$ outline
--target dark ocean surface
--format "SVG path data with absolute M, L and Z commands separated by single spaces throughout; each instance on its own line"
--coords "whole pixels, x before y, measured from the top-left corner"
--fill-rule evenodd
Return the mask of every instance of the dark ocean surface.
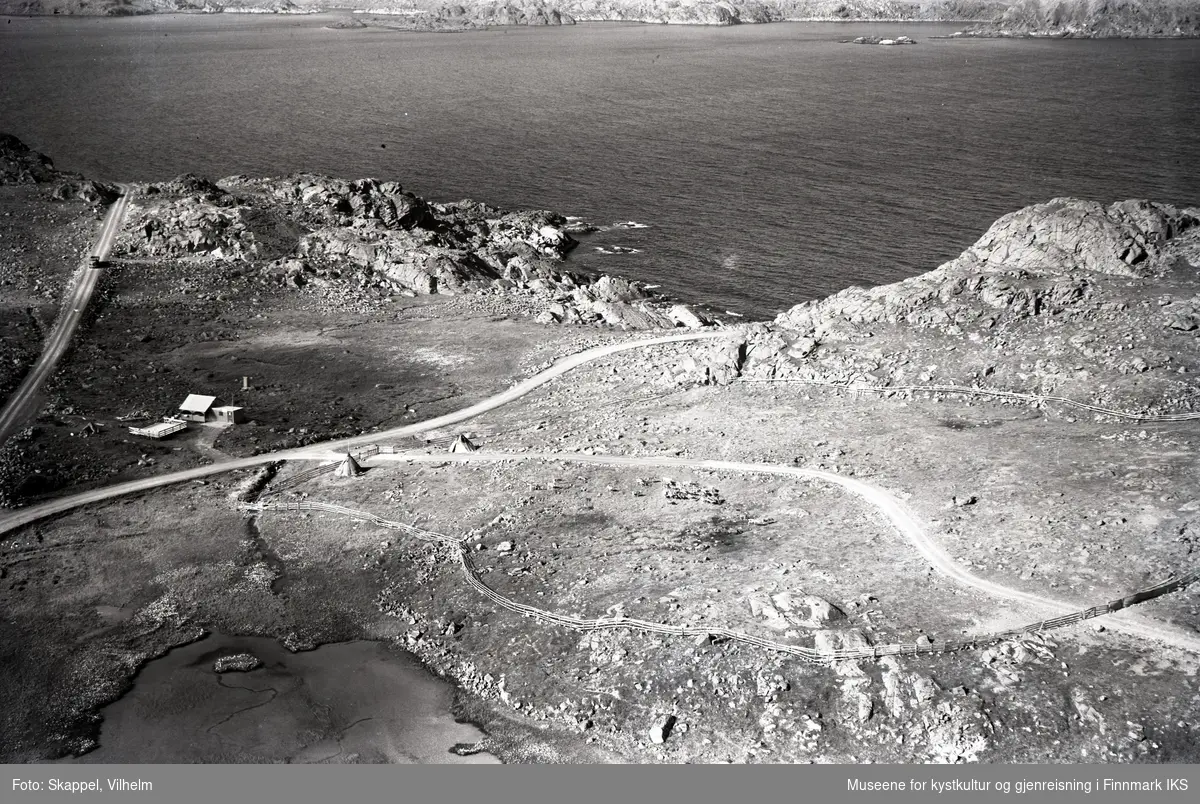
M 960 253 L 1000 214 L 1063 194 L 1109 201 L 1133 197 L 1200 205 L 1200 41 L 935 40 L 954 25 L 786 24 L 724 28 L 605 24 L 434 34 L 324 29 L 330 18 L 215 15 L 104 19 L 0 19 L 0 127 L 52 156 L 59 167 L 107 179 L 155 180 L 190 171 L 217 177 L 237 173 L 271 175 L 302 171 L 393 179 L 434 201 L 470 197 L 508 208 L 545 207 L 601 224 L 635 220 L 648 228 L 608 230 L 588 237 L 571 259 L 580 266 L 649 281 L 678 297 L 762 317 L 852 284 L 878 284 L 921 273 Z M 838 41 L 862 34 L 913 36 L 917 46 L 868 48 Z M 604 255 L 595 247 L 626 246 L 639 253 Z

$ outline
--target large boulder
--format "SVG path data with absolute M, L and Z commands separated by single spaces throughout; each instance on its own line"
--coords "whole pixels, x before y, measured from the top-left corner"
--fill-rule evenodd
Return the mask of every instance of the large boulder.
M 688 305 L 678 304 L 670 307 L 666 314 L 672 322 L 677 326 L 693 329 L 702 328 L 712 323 L 709 318 L 687 306 Z
M 746 356 L 747 343 L 745 339 L 732 338 L 728 340 L 720 340 L 696 345 L 680 362 L 669 366 L 664 373 L 663 380 L 671 384 L 688 386 L 701 385 L 713 385 L 720 386 L 729 385 L 741 375 Z

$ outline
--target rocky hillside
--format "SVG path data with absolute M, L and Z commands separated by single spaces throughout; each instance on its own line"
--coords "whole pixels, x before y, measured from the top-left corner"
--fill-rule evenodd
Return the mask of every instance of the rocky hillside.
M 1007 4 L 1000 0 L 753 0 L 466 0 L 459 2 L 440 0 L 349 0 L 333 3 L 316 0 L 0 0 L 0 13 L 34 15 L 120 15 L 177 12 L 309 13 L 334 8 L 404 16 L 409 27 L 425 28 L 500 25 L 544 25 L 573 24 L 577 21 L 638 21 L 654 23 L 726 25 L 794 20 L 865 20 L 968 21 L 992 19 Z
M 724 384 L 740 376 L 757 379 L 820 380 L 877 387 L 912 385 L 962 385 L 1037 394 L 1053 394 L 1131 409 L 1200 410 L 1200 209 L 1129 200 L 1107 206 L 1091 201 L 1063 198 L 1005 215 L 958 258 L 930 272 L 895 284 L 871 288 L 851 287 L 830 297 L 797 305 L 770 324 L 752 326 L 743 344 L 700 347 L 687 362 L 670 368 L 678 382 Z
M 417 30 L 454 30 L 503 25 L 568 25 L 580 21 L 637 21 L 651 23 L 726 25 L 788 21 L 957 21 L 981 23 L 957 35 L 982 37 L 1033 36 L 1090 38 L 1113 37 L 1171 37 L 1200 35 L 1200 0 L 1127 0 L 1115 3 L 1102 0 L 1018 0 L 726 0 L 450 0 L 347 0 L 333 4 L 322 0 L 0 0 L 0 15 L 75 15 L 114 16 L 162 13 L 318 13 L 332 8 L 355 10 L 377 18 L 371 23 Z M 360 17 L 346 18 L 334 28 L 364 27 Z
M 1159 38 L 1200 36 L 1200 2 L 1189 0 L 1070 0 L 1064 2 L 1045 0 L 1021 0 L 1006 9 L 996 18 L 987 24 L 967 30 L 961 35 L 978 36 L 1037 36 L 1079 38 Z

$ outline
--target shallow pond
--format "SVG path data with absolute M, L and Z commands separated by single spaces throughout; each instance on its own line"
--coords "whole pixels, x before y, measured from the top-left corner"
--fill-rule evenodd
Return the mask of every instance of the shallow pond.
M 274 639 L 215 634 L 174 650 L 144 666 L 127 695 L 104 708 L 99 749 L 70 761 L 94 763 L 125 762 L 152 763 L 493 763 L 499 760 L 484 751 L 463 757 L 451 751 L 453 746 L 478 742 L 485 735 L 473 725 L 456 722 L 450 711 L 454 687 L 432 676 L 409 654 L 379 642 L 361 641 L 325 645 L 309 652 L 291 653 Z M 212 667 L 218 658 L 248 652 L 261 660 L 261 666 L 249 672 L 216 673 Z

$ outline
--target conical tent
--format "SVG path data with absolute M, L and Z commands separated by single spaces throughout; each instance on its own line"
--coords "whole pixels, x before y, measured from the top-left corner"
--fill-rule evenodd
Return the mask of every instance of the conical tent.
M 450 452 L 473 452 L 479 450 L 476 445 L 463 435 L 459 434 L 453 443 L 450 448 Z
M 335 476 L 340 477 L 355 477 L 360 475 L 363 471 L 361 467 L 352 455 L 348 452 L 345 458 L 335 471 Z

